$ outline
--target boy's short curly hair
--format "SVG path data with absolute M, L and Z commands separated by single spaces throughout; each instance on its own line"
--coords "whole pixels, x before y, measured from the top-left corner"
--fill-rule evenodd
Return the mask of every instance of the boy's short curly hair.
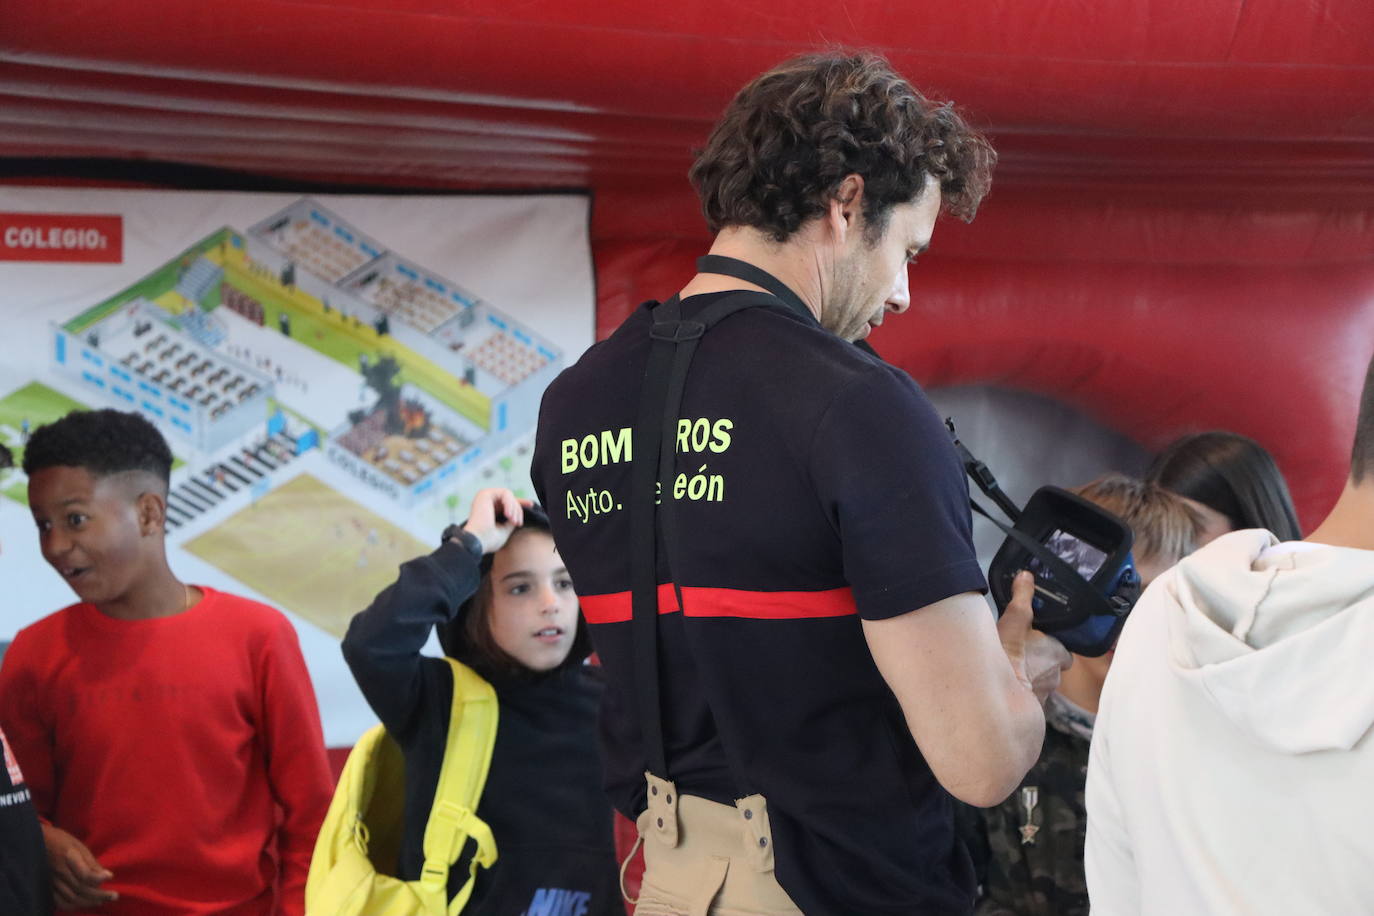
M 919 93 L 879 55 L 863 54 L 814 54 L 791 59 L 754 79 L 736 95 L 698 155 L 688 175 L 700 198 L 707 225 L 713 233 L 727 226 L 748 226 L 765 232 L 778 242 L 785 242 L 804 222 L 823 213 L 845 177 L 856 173 L 864 179 L 864 213 L 870 241 L 884 233 L 892 206 L 917 199 L 930 175 L 940 184 L 944 209 L 966 221 L 971 220 L 990 186 L 996 153 L 985 138 L 965 122 L 951 103 L 936 103 Z
M 91 411 L 75 411 L 34 431 L 24 450 L 23 469 L 29 475 L 46 468 L 59 466 L 83 468 L 97 478 L 132 471 L 141 471 L 156 475 L 164 484 L 169 482 L 173 456 L 166 441 L 154 425 L 139 414 L 108 409 Z

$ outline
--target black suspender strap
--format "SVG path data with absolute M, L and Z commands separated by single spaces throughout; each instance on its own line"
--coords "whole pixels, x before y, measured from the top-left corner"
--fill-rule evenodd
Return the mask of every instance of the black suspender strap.
M 632 434 L 632 447 L 629 548 L 632 612 L 633 675 L 643 747 L 650 772 L 667 779 L 666 752 L 663 735 L 657 640 L 657 577 L 656 518 L 658 455 L 660 445 L 663 406 L 666 400 L 672 351 L 670 343 L 653 339 L 641 391 L 638 416 Z M 676 298 L 658 307 L 655 312 L 675 303 Z
M 679 609 L 683 609 L 681 587 L 673 570 L 679 569 L 675 506 L 672 497 L 672 477 L 676 455 L 676 433 L 688 374 L 700 337 L 711 327 L 739 311 L 755 307 L 794 308 L 776 295 L 744 290 L 723 297 L 684 320 L 680 300 L 676 296 L 654 309 L 650 351 L 641 392 L 637 421 L 632 434 L 633 455 L 630 502 L 630 569 L 632 612 L 633 672 L 643 747 L 650 773 L 670 780 L 663 726 L 658 636 L 657 530 L 662 530 L 665 554 Z M 787 288 L 766 273 L 743 262 L 736 261 L 788 292 Z M 731 275 L 760 286 L 765 284 L 733 272 L 733 264 L 725 264 Z M 702 268 L 704 272 L 727 273 L 723 270 Z M 791 295 L 804 310 L 800 298 Z

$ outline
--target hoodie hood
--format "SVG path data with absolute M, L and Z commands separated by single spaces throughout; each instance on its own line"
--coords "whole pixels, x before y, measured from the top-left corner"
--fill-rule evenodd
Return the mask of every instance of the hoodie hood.
M 1161 595 L 1145 607 L 1146 612 L 1161 598 L 1167 603 L 1170 663 L 1173 673 L 1200 693 L 1199 702 L 1211 702 L 1239 729 L 1276 751 L 1293 754 L 1352 748 L 1374 725 L 1374 558 L 1374 551 L 1299 542 L 1281 544 L 1268 531 L 1248 530 L 1225 534 L 1181 562 L 1152 589 Z

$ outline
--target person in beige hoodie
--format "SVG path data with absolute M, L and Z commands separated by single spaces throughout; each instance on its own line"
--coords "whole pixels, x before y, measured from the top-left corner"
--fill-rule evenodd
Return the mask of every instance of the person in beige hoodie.
M 1374 366 L 1372 362 L 1364 385 L 1349 479 L 1329 517 L 1304 541 L 1280 542 L 1266 530 L 1242 530 L 1223 535 L 1159 578 L 1143 596 L 1124 629 L 1104 691 L 1090 753 L 1087 794 L 1086 874 L 1094 916 L 1128 914 L 1245 916 L 1374 913 L 1374 545 Z

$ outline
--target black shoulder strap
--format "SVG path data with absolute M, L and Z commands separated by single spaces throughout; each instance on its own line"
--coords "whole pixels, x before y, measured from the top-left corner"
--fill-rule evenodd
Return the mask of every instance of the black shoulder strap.
M 661 527 L 669 570 L 674 570 L 678 554 L 674 504 L 670 494 L 676 450 L 676 432 L 687 377 L 700 337 L 717 323 L 740 311 L 755 307 L 788 308 L 777 295 L 743 291 L 722 297 L 684 320 L 680 300 L 676 296 L 653 310 L 652 340 L 641 392 L 637 422 L 633 428 L 629 550 L 632 605 L 633 674 L 638 700 L 642 738 L 650 772 L 669 780 L 664 739 L 659 671 L 657 554 L 656 531 Z M 672 575 L 679 610 L 682 606 L 681 586 Z
M 752 264 L 732 257 L 708 254 L 697 259 L 696 266 L 699 272 L 724 275 L 745 281 L 768 291 L 781 300 L 793 311 L 815 323 L 815 317 L 798 294 L 773 275 Z

